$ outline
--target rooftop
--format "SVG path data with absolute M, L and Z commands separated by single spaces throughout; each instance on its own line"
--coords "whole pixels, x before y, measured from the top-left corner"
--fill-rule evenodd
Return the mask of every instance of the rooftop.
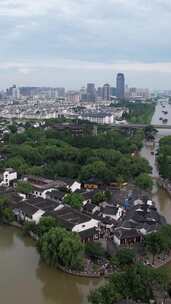
M 59 223 L 67 228 L 71 229 L 75 226 L 79 224 L 87 222 L 91 220 L 91 217 L 88 216 L 83 214 L 80 212 L 70 207 L 66 206 L 61 209 L 54 211 L 53 211 L 48 214 L 56 218 Z

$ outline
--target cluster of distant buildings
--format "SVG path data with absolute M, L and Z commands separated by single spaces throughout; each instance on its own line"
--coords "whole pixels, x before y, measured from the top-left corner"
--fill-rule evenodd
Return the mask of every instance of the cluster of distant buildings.
M 54 99 L 63 100 L 74 103 L 81 102 L 94 102 L 102 100 L 109 101 L 115 99 L 127 99 L 144 100 L 149 98 L 150 94 L 148 89 L 128 88 L 125 82 L 125 75 L 122 73 L 118 73 L 116 78 L 116 82 L 115 86 L 111 86 L 111 85 L 107 83 L 102 86 L 96 87 L 95 83 L 88 83 L 86 87 L 82 87 L 79 91 L 73 90 L 67 90 L 62 87 L 53 88 L 49 87 L 18 87 L 14 85 L 6 90 L 6 92 L 1 92 L 0 96 L 1 99 L 8 98 L 6 99 L 16 100 L 28 98 L 39 98 Z

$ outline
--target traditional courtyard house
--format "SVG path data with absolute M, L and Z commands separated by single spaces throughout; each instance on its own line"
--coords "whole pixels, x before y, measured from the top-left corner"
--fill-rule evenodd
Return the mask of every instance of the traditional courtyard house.
M 88 213 L 86 214 L 92 215 L 96 213 L 96 212 L 100 212 L 100 207 L 90 202 L 86 202 L 88 203 L 84 204 L 83 209 L 82 207 L 83 212 Z
M 66 186 L 67 190 L 71 191 L 72 193 L 77 191 L 81 190 L 81 183 L 76 180 L 71 179 L 67 178 L 60 178 L 60 180 L 64 182 Z
M 92 218 L 80 212 L 79 211 L 67 206 L 63 206 L 63 207 L 49 213 L 48 214 L 56 219 L 59 224 L 68 230 L 72 231 L 73 232 L 79 233 L 81 238 L 82 238 L 82 241 L 91 241 L 98 238 L 99 234 L 99 221 Z
M 122 217 L 123 213 L 123 208 L 122 208 L 118 206 L 113 206 L 107 205 L 107 206 L 101 209 L 102 214 L 103 218 L 107 217 L 111 218 L 116 221 L 117 221 Z
M 113 239 L 116 245 L 119 246 L 126 246 L 130 247 L 138 243 L 141 243 L 143 240 L 143 235 L 136 229 L 130 229 L 117 228 L 114 232 Z
M 18 214 L 15 215 L 18 215 L 18 219 L 24 222 L 35 222 L 37 224 L 39 223 L 40 219 L 45 213 L 46 212 L 42 210 L 35 206 L 29 204 L 25 202 L 23 202 L 20 207 L 18 205 Z
M 64 187 L 66 187 L 66 185 L 63 181 L 59 180 L 56 180 L 56 181 L 43 178 L 32 176 L 25 176 L 23 180 L 26 181 L 27 181 L 31 184 L 33 189 L 32 193 L 35 197 L 39 197 L 45 199 L 46 199 L 48 193 L 57 189 Z
M 2 185 L 9 187 L 9 186 L 13 185 L 13 184 L 17 179 L 17 173 L 14 169 L 10 168 L 9 168 L 7 169 L 3 172 L 3 174 L 1 184 Z
M 51 190 L 53 191 L 46 192 L 46 198 L 54 201 L 60 204 L 62 204 L 64 197 L 66 194 L 65 192 L 58 190 Z

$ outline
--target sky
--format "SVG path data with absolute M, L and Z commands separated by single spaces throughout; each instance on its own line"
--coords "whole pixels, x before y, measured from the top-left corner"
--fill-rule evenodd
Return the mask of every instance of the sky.
M 14 83 L 20 86 L 26 85 L 49 86 L 63 86 L 69 89 L 77 89 L 89 82 L 94 82 L 98 85 L 109 83 L 114 86 L 117 72 L 124 72 L 128 86 L 146 87 L 153 89 L 171 89 L 171 0 L 45 0 L 0 0 L 0 87 L 4 88 Z

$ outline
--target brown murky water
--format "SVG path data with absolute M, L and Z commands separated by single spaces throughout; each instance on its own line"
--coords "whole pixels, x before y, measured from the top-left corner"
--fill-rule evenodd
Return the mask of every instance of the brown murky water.
M 99 283 L 99 281 L 95 279 L 88 279 L 73 277 L 65 274 L 57 270 L 52 269 L 40 262 L 39 256 L 32 240 L 28 238 L 23 238 L 22 233 L 18 230 L 8 227 L 0 227 L 0 299 L 1 297 L 0 303 L 5 304 L 62 304 L 87 304 L 87 296 L 90 289 L 96 287 Z

